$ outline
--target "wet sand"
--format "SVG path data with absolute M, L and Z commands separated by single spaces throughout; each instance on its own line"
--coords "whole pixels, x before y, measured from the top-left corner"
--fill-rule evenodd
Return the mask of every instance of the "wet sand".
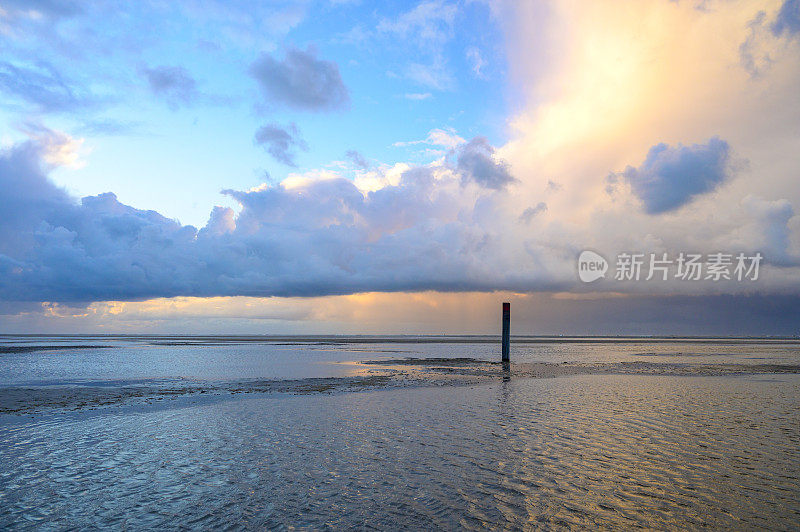
M 145 529 L 351 529 L 369 525 L 377 529 L 794 529 L 800 519 L 800 402 L 800 350 L 795 340 L 601 339 L 516 342 L 511 364 L 501 364 L 496 338 L 433 339 L 313 337 L 277 341 L 263 338 L 145 337 L 5 337 L 0 346 L 34 348 L 4 352 L 0 373 L 1 529 L 47 526 L 60 529 L 116 528 Z M 99 348 L 69 348 L 105 344 Z
M 295 379 L 249 379 L 220 382 L 200 382 L 174 379 L 163 382 L 76 383 L 44 386 L 13 386 L 0 388 L 0 414 L 24 415 L 61 410 L 72 411 L 103 408 L 135 404 L 150 404 L 180 397 L 223 396 L 238 394 L 289 394 L 296 395 L 342 393 L 375 389 L 434 386 L 462 386 L 516 379 L 554 378 L 581 375 L 699 376 L 704 377 L 767 374 L 800 374 L 800 365 L 762 364 L 711 364 L 655 363 L 639 361 L 606 363 L 515 363 L 504 365 L 498 362 L 465 357 L 439 358 L 407 358 L 338 363 L 350 368 L 350 376 Z
M 22 345 L 4 346 L 0 345 L 0 354 L 13 354 L 30 353 L 44 351 L 77 350 L 84 349 L 99 349 L 112 348 L 115 346 L 99 345 L 77 345 L 73 344 L 63 345 Z
M 795 530 L 800 519 L 800 377 L 796 375 L 759 375 L 743 377 L 688 377 L 633 375 L 578 375 L 556 378 L 512 378 L 507 381 L 495 377 L 475 386 L 446 385 L 388 389 L 373 388 L 360 392 L 322 391 L 330 382 L 309 382 L 305 393 L 245 393 L 229 396 L 187 395 L 149 405 L 0 418 L 1 504 L 0 529 L 263 530 L 375 529 L 380 530 Z M 375 369 L 374 365 L 357 364 L 361 371 Z

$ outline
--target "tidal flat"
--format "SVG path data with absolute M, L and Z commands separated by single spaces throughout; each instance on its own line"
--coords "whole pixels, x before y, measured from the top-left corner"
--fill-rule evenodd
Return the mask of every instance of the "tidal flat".
M 0 380 L 0 525 L 3 529 L 115 527 L 138 528 L 441 528 L 448 529 L 596 527 L 790 529 L 800 524 L 800 348 L 796 340 L 668 339 L 544 339 L 513 343 L 512 365 L 500 364 L 497 342 L 422 338 L 326 338 L 2 337 Z

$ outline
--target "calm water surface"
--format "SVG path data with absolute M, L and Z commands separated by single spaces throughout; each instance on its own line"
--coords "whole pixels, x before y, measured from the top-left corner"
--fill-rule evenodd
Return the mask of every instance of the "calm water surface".
M 492 338 L 449 337 L 447 341 L 433 342 L 424 337 L 398 337 L 372 340 L 366 337 L 269 340 L 249 338 L 156 338 L 60 337 L 55 338 L 0 336 L 0 348 L 41 346 L 59 349 L 0 354 L 0 385 L 47 385 L 139 382 L 149 380 L 219 381 L 237 379 L 297 379 L 313 377 L 337 377 L 352 373 L 352 368 L 336 362 L 405 358 L 468 357 L 486 360 L 498 360 L 500 356 L 498 341 Z M 641 361 L 653 363 L 704 364 L 777 364 L 800 365 L 800 340 L 726 340 L 612 341 L 608 339 L 581 339 L 575 342 L 549 339 L 541 341 L 523 338 L 514 342 L 513 355 L 514 362 L 588 362 L 611 363 Z M 70 346 L 107 346 L 103 348 L 68 349 Z
M 0 416 L 0 528 L 246 528 L 501 528 L 642 527 L 664 529 L 797 529 L 800 525 L 800 374 L 725 376 L 582 375 L 542 379 L 514 379 L 473 386 L 442 386 L 312 395 L 247 394 L 144 408 L 134 407 Z M 496 346 L 489 344 L 382 344 L 179 346 L 154 346 L 142 341 L 98 339 L 121 348 L 4 353 L 0 385 L 102 382 L 114 387 L 116 380 L 188 377 L 211 380 L 250 376 L 291 379 L 346 371 L 347 366 L 330 362 L 408 356 L 495 356 Z M 796 365 L 797 347 L 785 344 L 640 343 L 632 344 L 532 344 L 515 349 L 515 356 L 531 361 L 695 360 L 748 363 L 747 358 Z

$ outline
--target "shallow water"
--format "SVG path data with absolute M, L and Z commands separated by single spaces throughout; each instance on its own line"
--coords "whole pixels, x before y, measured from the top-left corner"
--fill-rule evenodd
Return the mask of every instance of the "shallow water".
M 744 377 L 589 376 L 520 380 L 469 387 L 441 387 L 303 396 L 248 396 L 186 407 L 120 414 L 76 414 L 48 418 L 7 420 L 0 430 L 2 505 L 0 528 L 34 526 L 151 528 L 274 527 L 478 528 L 584 526 L 679 528 L 796 528 L 800 522 L 800 379 L 797 375 Z
M 0 336 L 0 386 L 38 386 L 72 384 L 141 384 L 147 381 L 208 382 L 250 379 L 298 379 L 353 375 L 353 368 L 338 362 L 404 358 L 469 357 L 484 360 L 500 360 L 500 348 L 496 337 L 453 337 L 441 338 L 419 337 L 298 337 L 279 339 L 259 337 L 46 337 Z M 563 339 L 522 337 L 513 339 L 512 360 L 518 363 L 614 363 L 640 361 L 651 363 L 696 364 L 774 364 L 800 365 L 800 339 L 786 340 L 673 339 L 657 340 L 598 338 Z M 1 351 L 18 346 L 41 346 L 42 350 L 18 353 Z M 68 346 L 108 346 L 72 349 Z
M 32 386 L 39 390 L 94 389 L 117 391 L 134 387 L 173 386 L 177 382 L 205 383 L 272 379 L 252 393 L 193 394 L 166 400 L 112 403 L 102 408 L 78 408 L 75 402 L 0 416 L 0 529 L 113 527 L 118 528 L 345 528 L 414 529 L 598 527 L 793 529 L 800 527 L 800 374 L 773 373 L 701 376 L 700 367 L 745 367 L 754 363 L 797 365 L 800 361 L 796 342 L 739 341 L 518 342 L 511 353 L 519 368 L 542 361 L 559 368 L 563 361 L 613 366 L 633 362 L 651 367 L 680 367 L 689 376 L 596 374 L 522 379 L 523 371 L 501 372 L 493 365 L 476 382 L 425 375 L 405 388 L 363 387 L 354 375 L 372 367 L 337 362 L 463 356 L 493 361 L 499 354 L 496 344 L 481 340 L 464 342 L 352 341 L 181 340 L 178 346 L 176 339 L 106 338 L 5 338 L 0 346 L 105 344 L 116 347 L 0 353 L 0 392 Z M 309 381 L 313 375 L 334 378 Z

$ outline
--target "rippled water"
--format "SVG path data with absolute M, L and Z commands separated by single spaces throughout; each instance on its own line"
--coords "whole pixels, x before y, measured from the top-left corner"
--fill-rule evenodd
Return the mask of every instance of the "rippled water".
M 258 394 L 223 396 L 161 406 L 0 416 L 0 529 L 113 527 L 118 528 L 378 528 L 445 529 L 597 527 L 792 529 L 800 527 L 800 374 L 719 376 L 576 375 L 558 378 L 497 380 L 474 386 L 441 386 L 304 395 Z M 629 361 L 627 349 L 668 357 L 687 356 L 685 346 L 627 346 L 583 351 L 576 343 L 557 356 L 620 357 Z M 489 345 L 417 347 L 431 356 L 490 351 Z M 728 356 L 796 357 L 789 348 L 766 354 L 771 345 Z M 334 347 L 335 357 L 346 359 L 361 349 Z M 288 352 L 299 359 L 314 346 L 303 345 Z M 719 356 L 719 345 L 708 347 L 702 356 Z M 256 347 L 245 345 L 250 362 L 257 360 Z M 376 349 L 368 346 L 365 358 L 374 358 Z M 65 351 L 68 357 L 97 356 Z

